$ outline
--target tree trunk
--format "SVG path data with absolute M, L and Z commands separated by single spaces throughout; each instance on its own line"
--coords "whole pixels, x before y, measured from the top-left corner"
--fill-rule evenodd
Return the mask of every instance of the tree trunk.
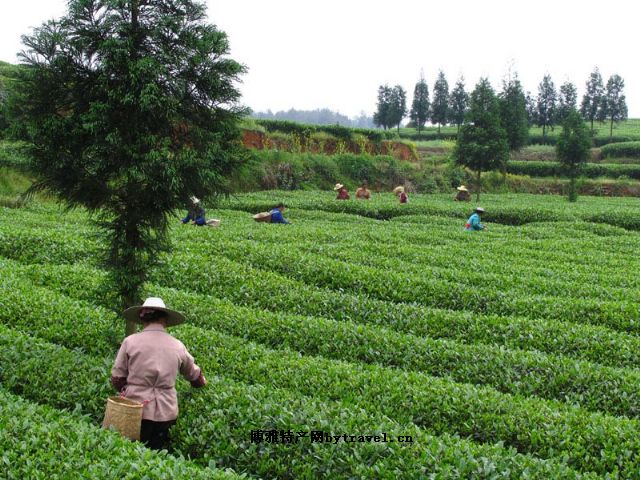
M 569 193 L 568 198 L 569 202 L 577 202 L 577 198 L 576 175 L 572 175 L 570 178 L 569 189 Z
M 144 280 L 145 274 L 145 267 L 140 256 L 140 252 L 143 248 L 143 244 L 139 227 L 135 221 L 131 220 L 126 222 L 124 226 L 124 237 L 120 243 L 117 254 L 119 258 L 116 262 L 118 271 L 117 278 L 119 294 L 122 301 L 122 306 L 123 310 L 139 304 L 140 288 Z M 126 336 L 136 333 L 137 329 L 137 322 L 126 320 L 125 332 Z
M 476 197 L 476 201 L 479 201 L 480 199 L 481 185 L 481 170 L 478 170 L 477 173 L 477 186 Z
M 438 136 L 440 136 L 440 126 L 441 126 L 439 122 L 438 124 Z
M 610 141 L 612 138 L 612 132 L 614 120 L 613 121 L 613 116 L 611 117 L 610 126 Z
M 593 124 L 594 124 L 594 120 L 595 119 L 591 118 L 591 133 L 593 134 L 594 129 Z

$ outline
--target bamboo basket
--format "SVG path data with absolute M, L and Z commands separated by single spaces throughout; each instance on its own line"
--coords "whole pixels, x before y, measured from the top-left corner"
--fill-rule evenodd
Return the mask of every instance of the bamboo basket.
M 254 220 L 257 222 L 271 222 L 271 212 L 262 212 L 253 216 Z
M 143 404 L 123 397 L 113 396 L 107 399 L 105 416 L 102 424 L 103 428 L 112 428 L 119 432 L 122 436 L 131 440 L 140 440 L 141 425 L 143 410 Z

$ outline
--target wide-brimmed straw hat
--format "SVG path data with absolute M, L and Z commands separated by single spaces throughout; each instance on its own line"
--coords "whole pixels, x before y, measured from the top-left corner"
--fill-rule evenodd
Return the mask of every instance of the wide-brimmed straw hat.
M 482 213 L 486 212 L 485 211 L 482 207 L 477 207 L 475 210 L 475 212 Z
M 140 311 L 144 308 L 152 309 L 163 312 L 167 315 L 167 326 L 174 326 L 183 323 L 185 319 L 181 313 L 167 308 L 163 300 L 158 297 L 149 297 L 144 301 L 143 305 L 130 307 L 123 312 L 123 315 L 127 320 L 142 323 L 142 320 L 139 315 Z
M 399 193 L 403 193 L 404 191 L 404 187 L 402 186 L 398 186 L 393 189 L 393 193 L 395 194 Z
M 193 204 L 199 204 L 200 202 L 200 201 L 197 197 L 193 196 L 191 196 L 190 199 Z
M 343 184 L 339 183 L 337 183 L 334 188 L 335 191 L 336 189 L 336 191 L 341 189 L 345 186 Z
M 456 190 L 461 191 L 468 192 L 468 190 L 466 186 L 462 185 L 456 188 L 458 189 Z

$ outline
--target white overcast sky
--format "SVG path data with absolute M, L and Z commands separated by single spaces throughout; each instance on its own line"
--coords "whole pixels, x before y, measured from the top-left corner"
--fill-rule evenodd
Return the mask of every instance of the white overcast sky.
M 599 67 L 605 83 L 610 75 L 616 73 L 623 77 L 630 117 L 640 117 L 640 64 L 637 53 L 640 42 L 637 32 L 640 7 L 638 0 L 463 0 L 447 1 L 417 0 L 331 0 L 315 1 L 293 0 L 207 0 L 210 21 L 229 35 L 232 57 L 250 68 L 240 86 L 244 104 L 258 111 L 271 110 L 330 108 L 352 117 L 363 111 L 371 115 L 375 109 L 378 86 L 385 83 L 402 85 L 409 93 L 409 102 L 422 68 L 431 92 L 439 68 L 443 70 L 451 88 L 460 74 L 465 76 L 468 91 L 482 75 L 488 77 L 497 90 L 511 63 L 527 90 L 535 94 L 544 74 L 549 73 L 557 86 L 568 80 L 577 85 L 580 102 L 586 80 L 595 66 Z M 65 12 L 66 0 L 0 0 L 0 60 L 16 63 L 16 53 L 21 49 L 20 36 L 47 19 L 60 16 Z

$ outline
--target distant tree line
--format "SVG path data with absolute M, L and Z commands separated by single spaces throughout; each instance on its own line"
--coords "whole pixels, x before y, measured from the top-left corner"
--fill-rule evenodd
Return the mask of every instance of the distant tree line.
M 433 96 L 430 100 L 428 85 L 422 72 L 415 86 L 411 108 L 407 109 L 407 93 L 400 84 L 390 88 L 387 84 L 379 86 L 376 110 L 373 119 L 376 126 L 386 129 L 395 127 L 399 128 L 402 121 L 408 115 L 411 120 L 410 125 L 420 132 L 428 121 L 438 126 L 438 133 L 443 125 L 456 125 L 459 130 L 471 108 L 471 97 L 465 90 L 464 77 L 459 78 L 451 92 L 444 73 L 440 70 L 433 87 Z M 521 84 L 515 75 L 504 82 L 502 91 L 499 96 L 501 104 L 499 108 L 501 112 L 504 127 L 511 131 L 507 131 L 512 146 L 518 143 L 523 135 L 523 129 L 533 125 L 541 127 L 545 138 L 548 131 L 556 125 L 563 124 L 573 110 L 578 110 L 578 98 L 576 86 L 568 80 L 557 89 L 550 75 L 546 74 L 538 86 L 537 96 L 533 96 L 529 91 L 525 93 Z M 624 92 L 624 80 L 617 74 L 612 75 L 605 85 L 597 66 L 586 83 L 586 89 L 579 108 L 579 112 L 585 121 L 590 123 L 592 133 L 595 122 L 609 122 L 609 132 L 612 137 L 614 124 L 627 119 L 628 113 Z M 520 124 L 526 118 L 526 127 Z
M 339 125 L 347 127 L 360 128 L 375 128 L 372 116 L 367 116 L 365 112 L 361 112 L 359 116 L 352 119 L 347 116 L 326 108 L 311 110 L 297 110 L 292 108 L 286 111 L 278 111 L 274 113 L 270 110 L 263 112 L 252 112 L 251 117 L 257 119 L 293 121 L 306 124 L 325 125 Z

